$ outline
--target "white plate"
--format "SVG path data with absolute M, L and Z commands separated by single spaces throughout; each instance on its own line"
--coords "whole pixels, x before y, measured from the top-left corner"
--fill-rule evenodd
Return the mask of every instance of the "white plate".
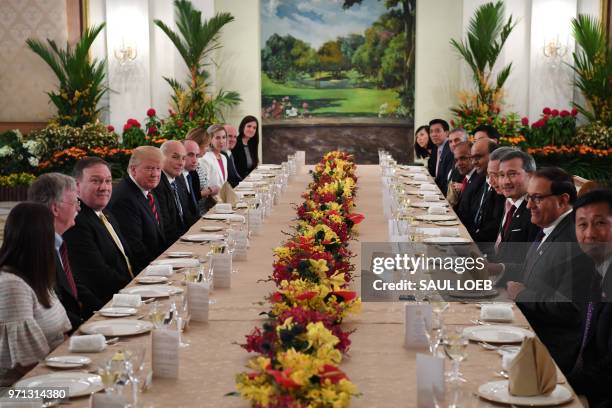
M 225 227 L 217 226 L 203 226 L 202 228 L 201 226 L 201 231 L 206 232 L 218 232 L 223 230 L 224 228 Z
M 143 276 L 141 277 L 137 277 L 136 279 L 137 283 L 150 285 L 151 284 L 161 284 L 166 283 L 168 282 L 168 278 L 164 276 Z
M 450 220 L 448 221 L 441 221 L 433 222 L 433 224 L 440 226 L 451 226 L 460 225 L 460 222 L 457 220 Z
M 96 321 L 83 324 L 79 329 L 83 334 L 101 334 L 107 337 L 122 336 L 126 336 L 140 334 L 148 332 L 153 329 L 154 325 L 148 321 L 132 319 L 117 319 L 113 320 L 108 320 Z
M 261 164 L 256 167 L 259 169 L 282 169 L 282 165 L 274 164 Z
M 99 314 L 106 317 L 125 317 L 133 315 L 137 313 L 137 309 L 128 307 L 109 307 L 100 309 Z
M 444 215 L 432 214 L 418 214 L 420 215 L 415 215 L 416 220 L 429 221 L 446 221 L 457 220 L 456 216 L 448 214 Z
M 228 220 L 236 222 L 244 222 L 245 218 L 244 216 L 237 214 L 205 214 L 202 219 L 215 220 Z
M 185 251 L 172 251 L 165 254 L 170 258 L 189 258 L 194 256 L 193 252 Z
M 96 374 L 92 374 L 84 372 L 68 371 L 66 372 L 56 372 L 37 376 L 24 379 L 14 384 L 14 387 L 19 387 L 54 388 L 68 388 L 68 394 L 70 398 L 84 396 L 97 392 L 103 389 L 103 385 L 100 376 Z
M 216 214 L 232 214 L 236 212 L 232 209 L 228 210 L 224 209 L 215 209 L 214 212 Z
M 523 397 L 511 395 L 508 390 L 508 380 L 501 380 L 487 383 L 480 386 L 477 391 L 478 395 L 484 399 L 509 405 L 528 406 L 550 406 L 563 404 L 573 399 L 572 392 L 562 385 L 557 384 L 555 389 L 549 394 L 529 397 Z
M 148 285 L 146 286 L 134 286 L 125 288 L 120 290 L 120 293 L 135 294 L 139 295 L 144 298 L 148 298 L 167 297 L 174 294 L 182 293 L 183 289 L 174 286 L 166 285 Z
M 195 267 L 199 265 L 198 259 L 192 258 L 176 258 L 174 259 L 162 259 L 154 261 L 150 264 L 155 265 L 171 265 L 175 269 L 183 268 L 188 267 Z
M 234 191 L 239 195 L 244 196 L 255 196 L 256 194 L 257 193 L 253 190 L 248 189 L 251 187 L 247 187 L 243 189 L 239 187 Z
M 531 336 L 535 334 L 528 330 L 518 327 L 507 325 L 496 325 L 493 324 L 489 325 L 485 325 L 473 326 L 465 328 L 463 332 L 470 340 L 477 341 L 482 341 L 488 343 L 519 343 L 523 341 L 524 337 Z
M 191 235 L 186 235 L 181 237 L 181 241 L 197 242 L 214 241 L 223 240 L 223 235 L 217 234 L 189 234 Z
M 423 201 L 419 202 L 411 202 L 410 206 L 418 208 L 441 207 L 447 207 L 448 205 L 449 204 L 445 201 L 433 202 L 426 202 Z
M 248 208 L 248 204 L 244 202 L 239 202 L 235 204 L 234 208 L 239 209 Z
M 77 368 L 91 363 L 91 359 L 87 357 L 83 356 L 73 355 L 66 355 L 64 356 L 59 356 L 47 357 L 45 360 L 46 365 L 50 367 L 59 368 Z
M 460 243 L 471 243 L 472 241 L 473 240 L 467 238 L 461 237 L 448 237 L 439 236 L 435 237 L 431 237 L 423 239 L 423 242 L 428 243 L 439 243 L 444 244 L 449 243 L 447 244 Z

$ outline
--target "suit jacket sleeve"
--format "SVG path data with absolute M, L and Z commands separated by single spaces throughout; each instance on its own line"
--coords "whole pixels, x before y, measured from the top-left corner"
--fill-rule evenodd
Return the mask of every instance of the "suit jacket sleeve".
M 120 227 L 122 234 L 130 248 L 132 267 L 135 273 L 143 269 L 155 258 L 150 255 L 154 252 L 157 252 L 158 248 L 153 248 L 149 249 L 143 231 L 142 221 L 138 212 L 135 206 L 137 203 L 126 200 L 120 200 L 112 205 L 110 211 Z

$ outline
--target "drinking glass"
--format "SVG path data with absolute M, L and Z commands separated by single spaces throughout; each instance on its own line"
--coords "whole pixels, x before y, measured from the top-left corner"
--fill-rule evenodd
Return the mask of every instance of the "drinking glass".
M 448 309 L 449 304 L 440 294 L 436 293 L 430 293 L 428 296 L 428 301 L 432 308 L 434 318 L 432 323 L 434 327 L 440 328 L 442 325 L 442 318 L 441 316 L 444 311 Z
M 450 383 L 459 383 L 466 382 L 460 371 L 460 364 L 467 356 L 467 349 L 469 342 L 468 338 L 464 336 L 461 330 L 450 329 L 443 332 L 442 343 L 444 347 L 445 354 L 452 360 L 452 370 L 446 381 Z
M 214 276 L 214 258 L 210 252 L 209 257 L 209 264 L 206 275 L 205 274 L 204 279 L 209 285 L 209 304 L 215 304 L 217 300 L 212 298 L 212 295 L 214 284 L 213 280 Z
M 236 248 L 236 244 L 235 231 L 233 230 L 228 230 L 228 234 L 224 241 L 226 249 L 232 258 Z M 233 268 L 231 272 L 232 274 L 236 274 L 238 273 L 238 269 L 237 268 Z M 232 261 L 232 268 L 233 266 L 234 265 Z
M 132 402 L 131 407 L 138 408 L 139 404 L 139 393 L 146 380 L 143 376 L 145 363 L 146 346 L 142 345 L 134 345 L 124 351 L 126 356 L 125 363 L 125 369 L 132 387 Z
M 189 312 L 188 301 L 188 297 L 184 294 L 180 294 L 176 299 L 176 321 L 177 329 L 179 333 L 179 346 L 183 348 L 189 347 L 190 344 L 186 341 L 185 342 L 182 334 L 184 330 L 188 317 Z
M 433 326 L 432 321 L 428 321 L 424 316 L 422 320 L 425 335 L 428 341 L 430 353 L 434 356 L 436 356 L 441 339 L 441 329 Z
M 162 328 L 164 320 L 166 316 L 166 311 L 159 302 L 152 302 L 149 312 L 149 317 L 150 321 L 154 324 L 155 328 Z

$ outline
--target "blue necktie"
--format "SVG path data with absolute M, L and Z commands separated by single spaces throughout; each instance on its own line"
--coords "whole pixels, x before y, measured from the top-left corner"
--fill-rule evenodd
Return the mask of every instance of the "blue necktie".
M 187 180 L 188 186 L 190 193 L 191 198 L 193 202 L 193 203 L 197 205 L 197 200 L 195 194 L 194 187 L 192 181 L 192 175 L 193 174 L 189 173 L 187 175 Z
M 183 211 L 180 202 L 176 183 L 174 180 L 170 185 L 172 190 L 175 202 L 181 221 L 183 221 Z

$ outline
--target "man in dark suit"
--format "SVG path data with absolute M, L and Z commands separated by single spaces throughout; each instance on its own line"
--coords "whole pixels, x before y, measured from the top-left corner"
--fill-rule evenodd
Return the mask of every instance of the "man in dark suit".
M 592 288 L 591 297 L 586 310 L 580 332 L 581 344 L 574 366 L 568 378 L 576 393 L 586 395 L 591 407 L 608 407 L 612 406 L 612 328 L 612 292 L 610 292 L 610 284 L 612 277 L 612 190 L 608 189 L 592 190 L 577 199 L 574 208 L 577 241 L 584 252 L 593 260 L 596 272 Z
M 525 244 L 532 242 L 541 228 L 531 222 L 531 212 L 527 205 L 526 197 L 529 179 L 536 169 L 535 159 L 523 151 L 512 149 L 503 155 L 499 161 L 498 183 L 505 197 L 503 219 L 502 223 L 498 223 L 495 242 L 495 259 L 499 262 L 508 262 L 523 263 L 530 244 Z M 503 148 L 494 151 L 496 153 Z
M 112 190 L 112 177 L 108 163 L 97 157 L 85 157 L 75 164 L 74 175 L 77 182 L 77 190 L 81 205 L 81 210 L 77 216 L 75 225 L 63 235 L 68 245 L 73 268 L 80 279 L 103 303 L 107 303 L 117 292 L 128 284 L 135 275 L 129 259 L 129 248 L 126 241 L 122 236 L 116 221 L 106 208 L 111 198 Z
M 458 204 L 464 190 L 467 186 L 471 177 L 475 172 L 471 160 L 471 144 L 468 142 L 462 142 L 455 145 L 453 153 L 454 157 L 454 168 L 453 172 L 457 174 L 456 180 L 451 176 L 448 187 L 447 194 L 447 200 L 454 209 Z
M 434 119 L 429 122 L 430 130 L 430 137 L 435 146 L 428 161 L 428 168 L 430 173 L 434 178 L 436 183 L 444 195 L 446 195 L 448 179 L 448 173 L 452 170 L 454 159 L 449 146 L 448 139 L 449 125 L 444 119 Z
M 114 190 L 109 205 L 110 211 L 117 221 L 121 233 L 125 239 L 130 250 L 129 259 L 135 275 L 147 266 L 165 250 L 165 241 L 162 223 L 162 216 L 159 210 L 160 203 L 152 190 L 160 183 L 161 165 L 161 153 L 158 148 L 150 146 L 140 146 L 133 150 L 128 166 L 129 175 L 124 178 Z
M 184 166 L 186 151 L 181 142 L 174 140 L 170 140 L 163 143 L 160 149 L 162 156 L 162 172 L 159 185 L 153 190 L 160 202 L 160 208 L 166 241 L 165 247 L 167 248 L 176 242 L 189 228 L 190 224 L 188 209 L 189 206 L 187 194 L 183 194 L 179 177 L 181 177 Z
M 226 131 L 227 139 L 227 148 L 221 153 L 227 157 L 228 177 L 228 181 L 232 187 L 236 187 L 242 180 L 242 178 L 239 174 L 235 164 L 234 159 L 232 152 L 237 143 L 237 131 L 235 127 L 231 125 L 227 124 L 224 127 Z
M 182 175 L 185 182 L 184 186 L 186 190 L 187 200 L 188 205 L 187 208 L 189 213 L 190 225 L 196 222 L 202 214 L 198 205 L 199 200 L 202 198 L 201 192 L 200 179 L 196 169 L 198 165 L 198 159 L 200 156 L 200 151 L 199 146 L 194 140 L 186 139 L 182 141 L 186 152 L 184 168 Z
M 590 290 L 591 278 L 588 266 L 593 263 L 578 247 L 572 215 L 572 204 L 576 198 L 576 190 L 571 176 L 559 168 L 550 167 L 537 170 L 530 180 L 528 186 L 527 205 L 531 212 L 531 222 L 542 229 L 528 250 L 525 261 L 521 264 L 505 263 L 505 273 L 512 277 L 521 276 L 521 281 L 507 281 L 507 295 L 514 300 L 562 370 L 567 373 L 574 363 L 573 358 L 579 347 L 580 341 L 578 333 L 586 299 Z
M 55 242 L 56 285 L 55 291 L 60 301 L 64 307 L 74 330 L 93 314 L 93 311 L 98 310 L 104 304 L 83 283 L 72 266 L 72 260 L 70 256 L 72 249 L 68 250 L 68 244 L 64 241 L 63 234 L 75 224 L 75 218 L 80 209 L 74 178 L 58 173 L 48 173 L 40 176 L 30 187 L 28 191 L 28 200 L 41 203 L 48 206 L 54 216 Z
M 469 182 L 464 191 L 457 207 L 457 214 L 473 239 L 477 230 L 481 225 L 485 214 L 483 210 L 487 205 L 487 201 L 491 196 L 489 192 L 491 188 L 487 179 L 487 169 L 489 158 L 489 154 L 498 146 L 494 143 L 487 140 L 481 140 L 473 144 L 471 153 L 473 166 L 476 170 L 476 174 L 471 177 Z

